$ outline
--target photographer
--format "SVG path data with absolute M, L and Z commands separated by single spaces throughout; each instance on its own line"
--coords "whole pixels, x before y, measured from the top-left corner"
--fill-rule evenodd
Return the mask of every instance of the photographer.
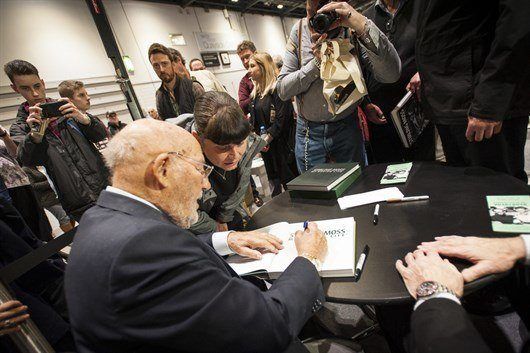
M 128 125 L 120 121 L 118 114 L 114 111 L 107 111 L 106 113 L 106 117 L 108 120 L 108 130 L 111 137 L 115 135 L 124 128 L 124 127 Z
M 108 184 L 108 172 L 99 152 L 93 144 L 107 137 L 105 126 L 99 119 L 87 113 L 85 109 L 80 109 L 68 98 L 59 99 L 66 103 L 58 108 L 58 115 L 43 119 L 42 112 L 42 105 L 50 101 L 46 97 L 44 81 L 40 78 L 37 70 L 31 63 L 21 60 L 14 60 L 4 65 L 4 71 L 11 81 L 13 90 L 23 96 L 26 100 L 19 108 L 16 121 L 10 128 L 11 136 L 18 145 L 18 158 L 24 166 L 43 166 L 56 187 L 59 199 L 65 211 L 78 222 L 85 210 L 92 206 L 102 190 Z M 84 100 L 88 109 L 89 99 L 87 95 Z M 40 132 L 32 129 L 32 127 L 44 130 Z
M 332 160 L 336 162 L 345 162 L 356 161 L 364 165 L 366 158 L 361 133 L 357 118 L 357 108 L 360 100 L 354 102 L 343 111 L 337 114 L 330 113 L 330 108 L 323 93 L 324 82 L 321 78 L 320 69 L 322 62 L 320 48 L 325 39 L 349 38 L 355 49 L 350 53 L 359 59 L 362 69 L 369 69 L 377 81 L 392 83 L 400 78 L 400 59 L 393 46 L 377 27 L 345 2 L 335 2 L 312 0 L 306 0 L 307 17 L 293 27 L 286 49 L 282 70 L 278 79 L 278 95 L 284 100 L 297 96 L 299 116 L 297 120 L 296 145 L 296 155 L 298 168 L 303 172 L 317 164 Z M 322 35 L 309 25 L 310 19 L 318 13 L 320 20 L 325 13 L 324 22 L 332 23 Z M 373 116 L 373 122 L 382 124 L 387 122 L 382 118 Z

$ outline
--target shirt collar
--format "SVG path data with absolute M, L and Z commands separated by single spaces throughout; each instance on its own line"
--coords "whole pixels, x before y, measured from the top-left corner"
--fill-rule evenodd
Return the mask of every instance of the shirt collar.
M 112 186 L 107 186 L 105 191 L 117 194 L 133 199 L 137 201 L 145 204 L 151 207 L 160 212 L 161 212 L 160 209 L 150 202 L 142 198 L 123 190 Z
M 398 7 L 395 13 L 393 14 L 388 10 L 386 4 L 381 0 L 376 0 L 375 5 L 375 6 L 380 8 L 381 10 L 390 15 L 394 16 L 399 12 L 406 0 L 400 0 Z

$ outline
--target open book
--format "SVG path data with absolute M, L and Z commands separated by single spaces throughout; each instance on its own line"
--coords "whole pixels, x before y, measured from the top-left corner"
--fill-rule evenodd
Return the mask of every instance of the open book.
M 319 229 L 323 231 L 327 237 L 328 251 L 326 258 L 319 273 L 323 277 L 346 277 L 353 276 L 355 265 L 355 221 L 353 217 L 346 218 L 316 221 Z M 298 255 L 294 240 L 294 235 L 296 231 L 303 230 L 303 223 L 298 223 L 290 224 L 286 222 L 280 222 L 261 229 L 259 229 L 274 235 L 283 240 L 283 244 L 284 248 L 278 254 L 268 253 L 263 254 L 262 260 L 253 260 L 236 255 L 230 256 L 227 260 L 228 264 L 240 275 L 249 274 L 268 273 L 271 278 L 277 278 L 291 263 Z

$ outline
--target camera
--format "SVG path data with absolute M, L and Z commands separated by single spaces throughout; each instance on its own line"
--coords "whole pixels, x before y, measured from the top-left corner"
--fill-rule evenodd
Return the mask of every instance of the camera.
M 330 11 L 332 12 L 318 13 L 316 14 L 309 19 L 309 24 L 317 33 L 322 34 L 327 33 L 332 24 L 339 19 L 339 15 L 334 11 Z M 331 2 L 331 0 L 320 0 L 318 4 L 317 10 L 321 8 L 325 5 Z M 329 32 L 327 36 L 332 36 Z

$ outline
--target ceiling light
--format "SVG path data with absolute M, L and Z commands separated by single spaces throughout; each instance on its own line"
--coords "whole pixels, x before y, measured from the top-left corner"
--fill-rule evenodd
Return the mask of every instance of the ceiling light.
M 236 3 L 239 1 L 237 0 L 231 0 L 231 2 Z
M 283 9 L 284 5 L 282 4 L 278 4 L 277 7 L 279 9 Z

